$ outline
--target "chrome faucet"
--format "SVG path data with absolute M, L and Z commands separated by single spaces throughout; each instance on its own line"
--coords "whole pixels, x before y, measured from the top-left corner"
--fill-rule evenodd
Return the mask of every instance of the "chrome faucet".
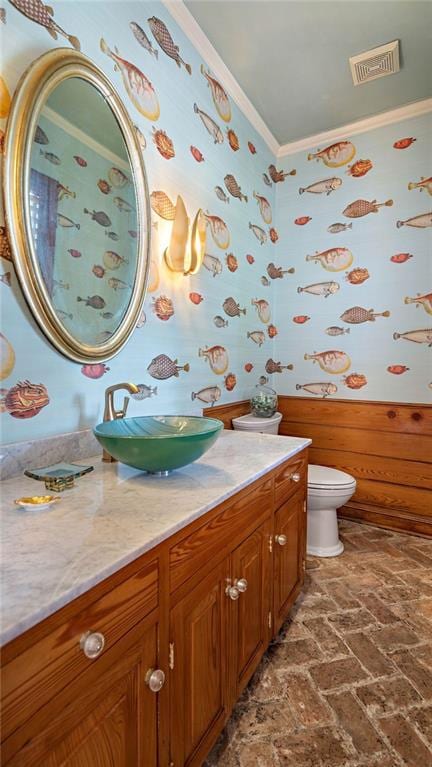
M 125 396 L 123 401 L 123 405 L 121 409 L 116 410 L 114 406 L 114 392 L 121 390 L 126 390 L 131 394 L 135 394 L 139 392 L 139 388 L 133 383 L 124 382 L 107 387 L 105 394 L 105 406 L 104 410 L 103 421 L 110 421 L 124 418 L 126 415 L 129 402 L 129 397 Z M 105 462 L 116 462 L 116 459 L 114 458 L 104 449 L 102 459 Z

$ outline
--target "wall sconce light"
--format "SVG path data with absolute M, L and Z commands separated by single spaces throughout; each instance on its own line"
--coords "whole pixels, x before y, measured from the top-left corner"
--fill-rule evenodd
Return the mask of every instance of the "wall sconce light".
M 189 239 L 190 222 L 183 199 L 178 195 L 176 206 L 176 213 L 172 228 L 170 242 L 164 253 L 165 262 L 171 271 L 182 272 L 184 275 L 195 274 L 199 271 L 204 257 L 206 238 L 206 221 L 201 209 L 199 209 L 193 222 L 190 238 Z

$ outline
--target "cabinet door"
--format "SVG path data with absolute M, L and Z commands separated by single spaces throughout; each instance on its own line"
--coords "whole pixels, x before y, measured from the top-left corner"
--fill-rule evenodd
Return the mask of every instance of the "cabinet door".
M 229 570 L 229 561 L 225 560 L 213 570 L 172 608 L 170 618 L 171 665 L 170 686 L 171 708 L 171 762 L 177 767 L 189 765 L 201 765 L 219 733 L 228 714 L 228 688 L 226 668 L 227 661 L 226 640 L 227 596 L 225 592 Z
M 257 666 L 267 646 L 270 637 L 271 613 L 271 584 L 269 573 L 271 522 L 266 521 L 244 541 L 240 545 L 232 554 L 231 569 L 233 585 L 240 581 L 239 585 L 244 587 L 243 580 L 247 582 L 246 590 L 240 592 L 239 598 L 231 604 L 232 617 L 230 635 L 232 650 L 232 671 L 234 676 L 232 693 L 235 701 Z
M 274 540 L 274 632 L 277 633 L 285 619 L 300 589 L 304 579 L 305 546 L 306 536 L 306 509 L 304 501 L 304 491 L 300 490 L 275 512 Z
M 24 745 L 10 759 L 5 751 L 10 753 L 12 736 L 5 744 L 3 764 L 11 767 L 127 767 L 157 767 L 157 694 L 151 691 L 146 683 L 146 675 L 149 669 L 155 668 L 157 657 L 157 625 L 153 624 L 137 639 L 137 630 L 133 631 L 133 642 L 127 642 L 128 634 L 110 650 L 89 663 L 89 672 L 84 672 L 78 680 L 35 715 L 22 729 L 29 730 Z

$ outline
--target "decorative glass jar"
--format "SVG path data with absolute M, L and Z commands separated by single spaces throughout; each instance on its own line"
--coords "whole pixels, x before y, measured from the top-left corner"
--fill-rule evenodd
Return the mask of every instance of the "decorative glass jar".
M 250 401 L 251 405 L 251 411 L 254 416 L 259 417 L 270 418 L 277 412 L 278 400 L 277 394 L 271 387 L 263 385 L 257 385 L 252 396 Z

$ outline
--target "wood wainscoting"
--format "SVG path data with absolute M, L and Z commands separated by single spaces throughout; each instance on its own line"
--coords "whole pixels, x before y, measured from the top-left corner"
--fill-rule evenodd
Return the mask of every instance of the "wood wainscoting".
M 365 522 L 388 528 L 432 537 L 432 406 L 385 402 L 313 399 L 291 396 L 280 396 L 278 409 L 283 415 L 280 431 L 283 435 L 308 437 L 313 440 L 309 450 L 310 462 L 336 468 L 347 472 L 357 479 L 357 490 L 350 502 L 339 511 L 341 517 Z M 227 428 L 231 428 L 231 418 L 249 412 L 249 401 L 244 401 L 207 409 L 204 413 L 221 419 Z

